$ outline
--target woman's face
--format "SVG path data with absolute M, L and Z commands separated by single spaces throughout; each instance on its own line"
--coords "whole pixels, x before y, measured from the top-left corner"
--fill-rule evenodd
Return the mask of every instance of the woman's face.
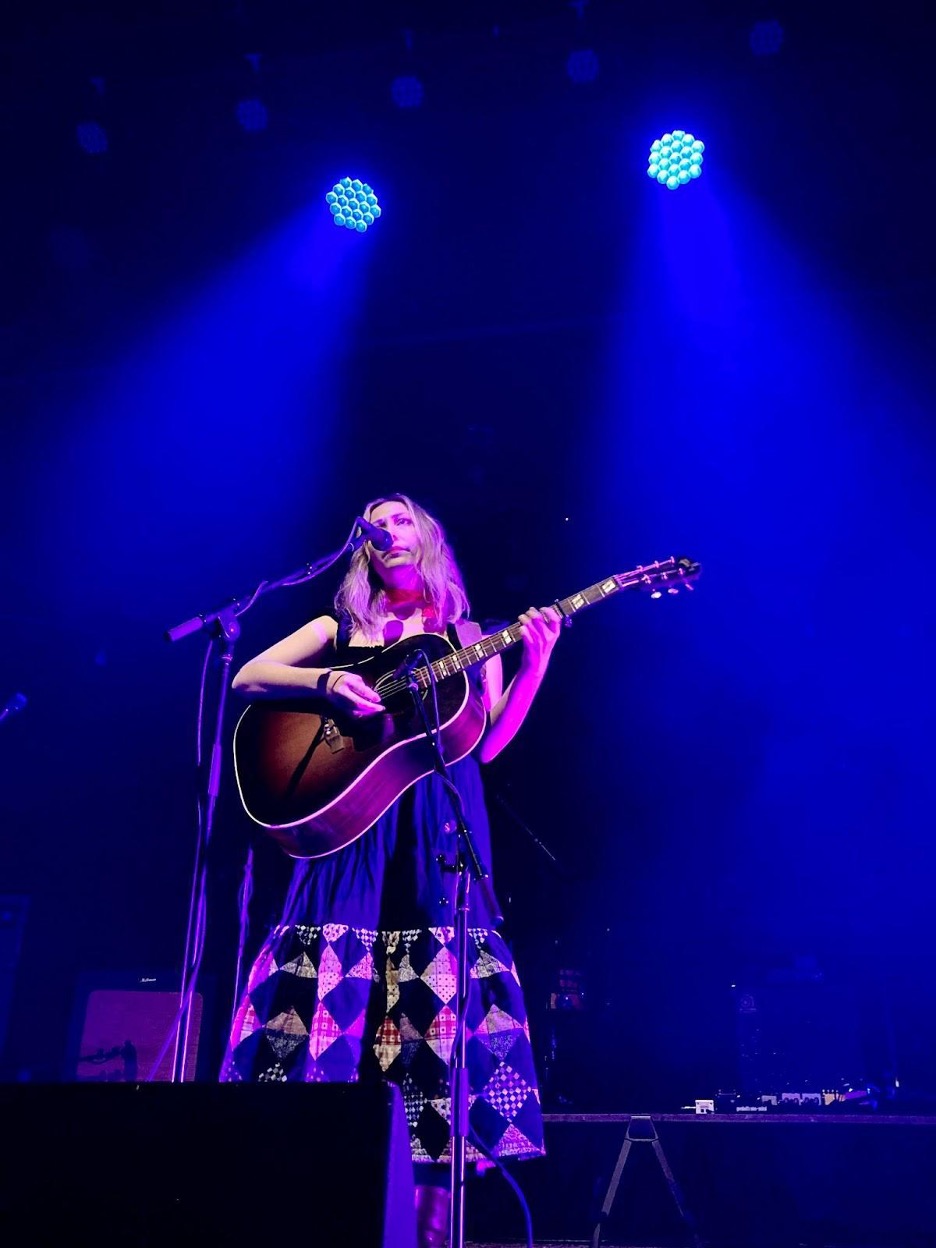
M 400 502 L 391 501 L 377 504 L 367 517 L 371 523 L 390 532 L 393 539 L 390 549 L 386 551 L 371 550 L 371 562 L 386 584 L 406 584 L 418 576 L 418 557 L 420 550 L 419 537 L 413 517 L 406 505 Z

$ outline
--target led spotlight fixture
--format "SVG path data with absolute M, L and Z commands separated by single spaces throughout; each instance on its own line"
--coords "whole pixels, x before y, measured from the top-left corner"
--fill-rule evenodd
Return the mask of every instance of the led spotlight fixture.
M 373 188 L 357 179 L 343 177 L 325 197 L 335 224 L 362 233 L 382 214 Z
M 749 33 L 749 43 L 753 54 L 761 56 L 774 55 L 780 52 L 784 39 L 783 27 L 778 20 L 756 22 Z
M 76 127 L 76 136 L 80 147 L 87 155 L 98 155 L 106 153 L 109 145 L 106 130 L 96 121 L 82 121 Z
M 399 76 L 392 81 L 391 92 L 394 103 L 401 108 L 411 108 L 420 106 L 423 102 L 424 90 L 422 83 L 419 79 L 413 76 Z
M 268 111 L 262 101 L 256 98 L 244 98 L 237 103 L 235 112 L 238 122 L 244 131 L 251 133 L 259 133 L 267 128 L 268 120 Z
M 598 77 L 599 67 L 597 54 L 591 49 L 574 51 L 569 54 L 566 64 L 566 72 L 571 82 L 580 84 L 592 82 Z
M 704 147 L 704 143 L 682 129 L 665 134 L 651 144 L 647 175 L 669 189 L 674 190 L 701 176 Z

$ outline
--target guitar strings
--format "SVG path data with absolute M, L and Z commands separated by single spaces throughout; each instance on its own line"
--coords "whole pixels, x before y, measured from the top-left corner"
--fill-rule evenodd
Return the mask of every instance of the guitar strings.
M 648 588 L 661 581 L 665 583 L 671 570 L 679 580 L 692 580 L 695 570 L 690 561 L 671 558 L 642 566 L 633 572 L 613 577 L 615 585 L 611 593 L 623 589 Z M 425 690 L 437 679 L 461 672 L 469 663 L 470 652 L 484 649 L 489 638 L 484 638 L 473 646 L 465 647 L 427 665 L 414 668 L 412 675 L 422 672 L 427 674 Z M 569 618 L 577 608 L 573 600 L 577 596 L 584 600 L 584 605 L 592 605 L 609 595 L 604 582 L 599 582 L 578 594 L 557 604 L 564 618 Z M 381 696 L 393 696 L 406 690 L 410 683 L 408 679 L 392 679 L 380 689 Z M 478 657 L 473 661 L 482 662 L 494 655 L 501 647 L 495 644 L 489 653 Z M 444 666 L 453 659 L 457 661 L 453 673 L 445 673 Z M 507 630 L 511 635 L 511 645 L 519 639 L 512 632 L 519 626 L 515 623 Z

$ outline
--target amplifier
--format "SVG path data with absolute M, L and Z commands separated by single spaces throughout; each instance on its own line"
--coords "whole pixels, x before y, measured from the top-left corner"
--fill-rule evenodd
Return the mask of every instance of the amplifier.
M 127 973 L 86 973 L 79 977 L 64 1078 L 68 1081 L 91 1082 L 169 1082 L 172 1074 L 179 1003 L 178 978 L 166 973 L 131 972 Z M 192 999 L 188 1049 L 184 1072 L 185 1082 L 194 1080 L 199 1068 L 199 1052 L 205 1013 L 205 994 L 196 991 Z

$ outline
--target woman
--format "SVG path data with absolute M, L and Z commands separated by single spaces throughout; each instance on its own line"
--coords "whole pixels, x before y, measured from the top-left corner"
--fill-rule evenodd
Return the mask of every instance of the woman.
M 374 1072 L 400 1084 L 409 1125 L 416 1183 L 419 1248 L 445 1244 L 449 1215 L 449 1065 L 455 995 L 454 878 L 444 867 L 456 850 L 452 801 L 440 777 L 431 774 L 410 787 L 363 836 L 325 858 L 297 861 L 282 917 L 254 962 L 224 1063 L 222 1080 L 354 1081 Z M 389 495 L 368 504 L 363 517 L 392 535 L 392 546 L 382 552 L 365 543 L 355 552 L 335 600 L 336 616 L 321 615 L 245 664 L 235 676 L 232 687 L 249 698 L 323 695 L 335 709 L 362 720 L 384 711 L 379 696 L 357 672 L 332 670 L 337 664 L 350 665 L 401 639 L 422 633 L 444 633 L 457 649 L 481 638 L 481 627 L 467 619 L 468 603 L 460 574 L 439 523 L 405 495 Z M 469 890 L 470 974 L 467 1056 L 470 1085 L 468 1158 L 537 1156 L 543 1152 L 542 1123 L 525 1008 L 511 954 L 496 929 L 501 918 L 492 888 L 474 887 Z M 522 647 L 518 670 L 505 691 L 499 656 L 468 673 L 488 712 L 486 730 L 473 754 L 448 766 L 481 859 L 490 870 L 489 830 L 478 763 L 490 761 L 509 743 L 525 719 L 548 664 L 561 625 L 557 611 L 532 609 L 520 616 Z

